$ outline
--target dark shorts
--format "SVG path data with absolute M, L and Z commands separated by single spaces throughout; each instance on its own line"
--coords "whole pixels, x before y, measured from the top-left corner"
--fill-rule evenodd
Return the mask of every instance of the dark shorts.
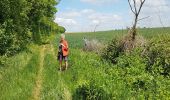
M 62 60 L 67 61 L 68 60 L 68 56 L 64 56 L 60 54 L 59 56 L 58 54 L 58 60 L 60 61 L 64 61 Z

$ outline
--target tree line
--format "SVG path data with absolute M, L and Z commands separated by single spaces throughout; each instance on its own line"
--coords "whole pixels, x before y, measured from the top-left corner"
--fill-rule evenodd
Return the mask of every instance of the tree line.
M 26 46 L 27 44 L 32 43 L 36 43 L 41 44 L 42 40 L 42 36 L 47 36 L 47 37 L 52 33 L 60 33 L 65 32 L 65 28 L 61 26 L 54 22 L 55 13 L 57 12 L 56 6 L 59 2 L 60 1 L 52 0 L 0 0 L 0 48 L 0 55 L 6 55 L 8 56 L 13 55 L 18 52 L 23 50 Z

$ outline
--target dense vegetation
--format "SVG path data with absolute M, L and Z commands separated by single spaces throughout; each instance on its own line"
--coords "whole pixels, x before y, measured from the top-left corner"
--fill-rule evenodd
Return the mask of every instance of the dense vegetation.
M 8 56 L 13 55 L 20 51 L 21 51 L 26 48 L 26 45 L 31 42 L 39 43 L 39 44 L 43 42 L 44 40 L 42 39 L 47 39 L 48 36 L 52 33 L 57 33 L 65 31 L 62 27 L 57 25 L 53 20 L 54 20 L 54 16 L 57 11 L 55 6 L 57 5 L 58 1 L 54 0 L 6 0 L 1 0 L 0 3 L 0 50 L 0 54 L 1 56 L 6 55 Z
M 169 88 L 170 90 L 169 71 L 170 66 L 169 62 L 170 52 L 169 53 L 170 43 L 170 33 L 169 28 L 164 29 L 160 28 L 153 29 L 140 29 L 138 34 L 139 34 L 145 37 L 147 41 L 146 47 L 142 48 L 135 48 L 133 51 L 125 53 L 120 53 L 115 59 L 116 63 L 113 63 L 107 59 L 102 58 L 100 54 L 98 54 L 91 52 L 82 51 L 83 45 L 83 37 L 90 39 L 96 39 L 108 46 L 116 46 L 116 44 L 112 44 L 111 40 L 115 40 L 115 42 L 127 32 L 126 30 L 120 31 L 122 30 L 91 33 L 81 33 L 67 34 L 66 39 L 68 40 L 70 49 L 69 62 L 69 69 L 62 72 L 58 71 L 58 64 L 56 58 L 57 45 L 59 40 L 59 35 L 52 35 L 50 40 L 52 40 L 50 44 L 40 46 L 33 44 L 28 46 L 28 50 L 22 52 L 15 56 L 6 59 L 7 64 L 3 67 L 0 67 L 0 87 L 1 88 L 0 95 L 2 95 L 0 99 L 29 99 L 34 98 L 34 89 L 36 86 L 36 82 L 40 67 L 42 67 L 41 80 L 40 99 L 49 100 L 53 99 L 66 100 L 70 99 L 77 100 L 98 100 L 131 99 L 159 99 L 168 100 L 170 96 Z M 111 49 L 113 53 L 115 49 Z M 115 55 L 107 55 L 112 57 Z M 39 64 L 43 61 L 43 65 Z M 146 48 L 144 52 L 142 51 Z
M 59 40 L 59 35 L 56 33 L 62 33 L 66 31 L 64 27 L 60 26 L 54 22 L 54 17 L 57 10 L 55 6 L 60 2 L 59 1 L 53 0 L 1 0 L 0 3 L 0 73 L 0 100 L 9 100 L 13 99 L 22 100 L 32 99 L 55 100 L 53 99 L 62 100 L 105 100 L 124 99 L 122 100 L 131 99 L 159 99 L 168 100 L 170 97 L 170 43 L 170 28 L 144 28 L 137 31 L 139 36 L 144 37 L 139 39 L 140 41 L 144 41 L 142 46 L 138 46 L 127 52 L 122 47 L 121 40 L 128 31 L 129 30 L 118 30 L 98 32 L 80 33 L 74 33 L 66 34 L 66 38 L 69 43 L 70 52 L 69 59 L 69 69 L 62 72 L 58 71 L 57 52 L 57 47 Z M 99 43 L 101 48 L 96 48 L 102 52 L 93 52 L 93 45 L 90 51 L 83 51 L 84 44 L 83 39 L 84 37 L 90 40 L 96 39 Z

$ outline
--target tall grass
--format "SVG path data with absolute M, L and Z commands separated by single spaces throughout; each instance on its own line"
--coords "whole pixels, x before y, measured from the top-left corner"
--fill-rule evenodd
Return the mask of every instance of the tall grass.
M 20 54 L 9 59 L 8 60 L 8 66 L 5 67 L 0 70 L 2 77 L 0 83 L 0 99 L 3 100 L 10 100 L 14 99 L 21 100 L 26 100 L 30 98 L 32 94 L 32 90 L 35 84 L 35 79 L 37 72 L 37 66 L 39 63 L 39 53 L 38 48 L 34 48 L 34 53 L 25 53 L 27 52 L 20 53 Z
M 134 96 L 131 96 L 130 88 L 128 87 L 127 86 L 123 79 L 118 76 L 119 74 L 118 70 L 113 68 L 115 68 L 117 67 L 107 62 L 105 62 L 101 61 L 100 57 L 97 55 L 93 53 L 83 52 L 81 50 L 77 49 L 71 49 L 72 54 L 71 52 L 70 56 L 69 65 L 70 68 L 62 74 L 62 78 L 67 86 L 71 91 L 73 98 L 73 100 L 79 99 L 79 100 L 83 99 L 80 96 L 84 97 L 83 96 L 87 95 L 87 96 L 86 100 L 88 98 L 91 100 L 97 99 L 97 96 L 98 98 L 100 93 L 101 98 L 98 100 L 105 100 L 103 99 L 111 100 L 116 99 L 118 98 L 123 100 L 126 99 L 133 97 Z M 85 91 L 89 94 L 83 94 L 79 91 Z
M 60 92 L 62 91 L 60 91 L 58 86 L 61 84 L 58 84 L 58 71 L 57 67 L 56 62 L 53 57 L 53 55 L 47 54 L 45 57 L 44 62 L 45 60 L 44 65 L 43 77 L 42 75 L 43 78 L 43 82 L 42 87 L 43 87 L 41 93 L 41 99 L 44 100 L 49 100 L 60 99 L 61 97 L 59 96 L 61 96 Z

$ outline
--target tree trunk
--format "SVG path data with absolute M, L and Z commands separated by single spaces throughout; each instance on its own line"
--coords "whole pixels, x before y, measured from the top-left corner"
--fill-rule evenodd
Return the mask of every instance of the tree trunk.
M 134 41 L 136 37 L 137 33 L 136 34 L 136 29 L 138 18 L 138 16 L 135 16 L 135 21 L 132 28 L 130 33 L 131 37 L 131 40 Z

